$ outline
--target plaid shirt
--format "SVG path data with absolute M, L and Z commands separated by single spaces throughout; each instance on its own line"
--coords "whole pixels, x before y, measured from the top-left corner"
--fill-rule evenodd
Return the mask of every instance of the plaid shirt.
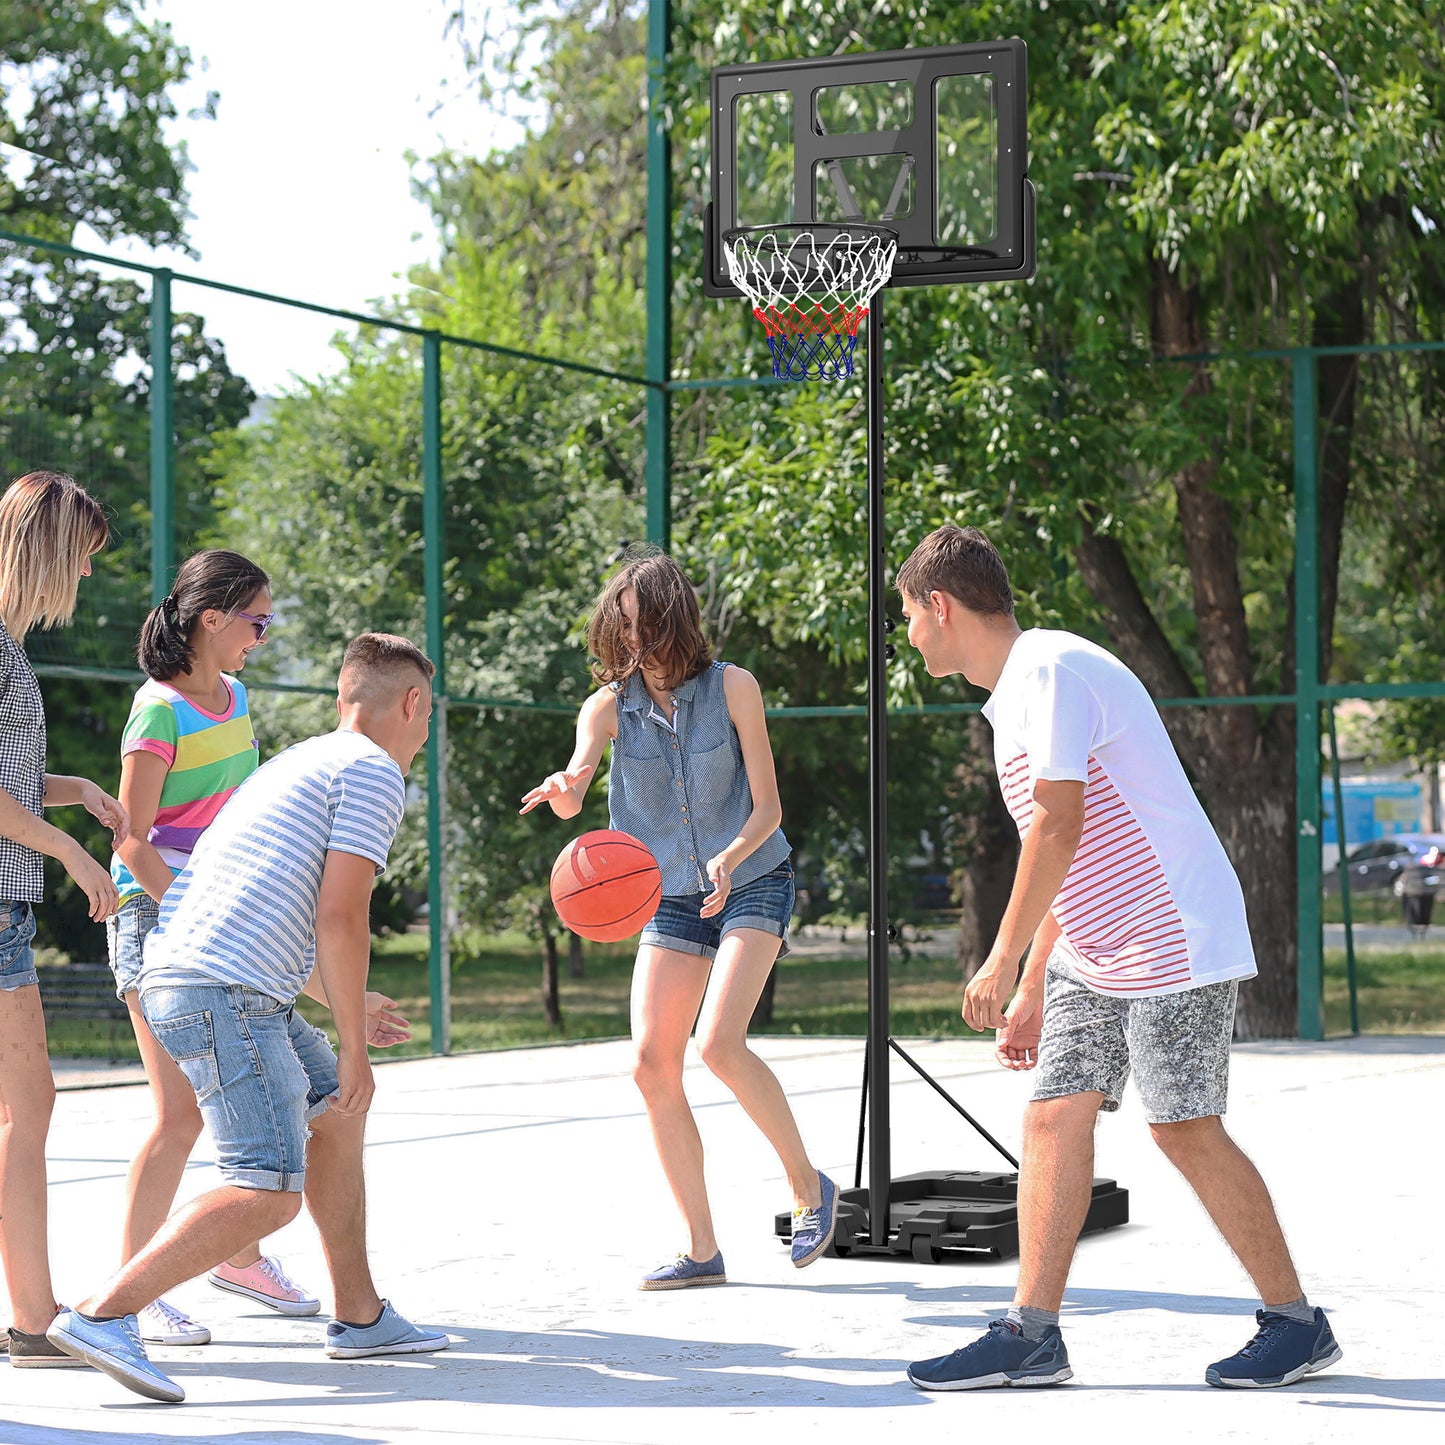
M 47 736 L 43 702 L 38 682 L 26 654 L 0 622 L 0 787 L 38 818 L 43 816 Z M 43 855 L 8 838 L 0 837 L 0 902 L 38 902 L 44 897 Z

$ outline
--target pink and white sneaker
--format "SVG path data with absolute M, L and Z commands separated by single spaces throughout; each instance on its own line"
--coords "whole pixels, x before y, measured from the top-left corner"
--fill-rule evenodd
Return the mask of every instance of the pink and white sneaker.
M 274 1257 L 262 1256 L 255 1264 L 241 1269 L 224 1262 L 206 1274 L 207 1282 L 216 1288 L 243 1295 L 287 1316 L 309 1316 L 317 1314 L 320 1308 L 319 1300 L 307 1294 L 290 1280 Z

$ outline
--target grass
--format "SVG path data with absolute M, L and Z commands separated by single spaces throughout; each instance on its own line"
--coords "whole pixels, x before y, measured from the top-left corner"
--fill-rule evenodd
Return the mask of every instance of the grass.
M 454 950 L 452 976 L 452 1048 L 459 1052 L 624 1036 L 628 1033 L 628 994 L 633 952 L 629 945 L 587 945 L 582 980 L 568 978 L 564 955 L 560 988 L 563 1028 L 559 1033 L 547 1027 L 542 1013 L 540 948 L 536 942 L 513 933 L 462 938 Z M 1366 1033 L 1445 1033 L 1445 946 L 1431 942 L 1408 949 L 1360 951 L 1357 964 L 1361 1026 Z M 867 1030 L 866 966 L 854 956 L 791 956 L 779 966 L 770 1034 L 863 1036 Z M 905 962 L 895 956 L 890 999 L 893 1032 L 902 1037 L 976 1037 L 962 1024 L 957 966 L 952 958 L 914 954 Z M 430 1051 L 429 990 L 425 936 L 413 934 L 377 941 L 371 972 L 372 986 L 393 997 L 414 1026 L 414 1039 L 391 1054 L 424 1054 Z M 60 1019 L 50 1029 L 50 1049 L 56 1056 L 107 1057 L 109 1045 L 106 1025 Z M 1348 1000 L 1343 949 L 1326 950 L 1326 1019 L 1331 1035 L 1348 1032 Z M 136 1056 L 125 1024 L 117 1029 L 117 1051 L 123 1058 Z M 326 1011 L 302 999 L 303 1012 L 324 1022 Z

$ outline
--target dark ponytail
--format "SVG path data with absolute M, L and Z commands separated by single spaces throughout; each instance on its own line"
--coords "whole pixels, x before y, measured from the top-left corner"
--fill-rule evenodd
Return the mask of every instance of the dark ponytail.
M 209 610 L 230 613 L 242 608 L 257 592 L 271 584 L 266 571 L 234 551 L 211 549 L 194 554 L 179 568 L 169 595 L 149 613 L 141 629 L 137 656 L 140 669 L 154 680 L 169 681 L 181 674 L 189 674 L 194 658 L 192 637 L 203 613 Z

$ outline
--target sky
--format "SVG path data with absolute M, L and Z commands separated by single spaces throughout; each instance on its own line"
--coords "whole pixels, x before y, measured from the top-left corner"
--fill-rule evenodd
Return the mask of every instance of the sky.
M 191 163 L 189 238 L 199 257 L 132 244 L 102 242 L 82 225 L 75 245 L 348 310 L 371 311 L 373 300 L 404 292 L 407 267 L 436 255 L 429 211 L 411 195 L 408 150 L 425 157 L 448 147 L 482 155 L 518 141 L 520 124 L 483 107 L 465 73 L 460 40 L 444 31 L 458 0 L 251 0 L 242 5 L 206 0 L 150 0 L 146 14 L 166 20 L 194 59 L 191 81 L 174 92 L 180 116 L 170 134 L 186 142 Z M 334 370 L 338 363 L 328 344 L 338 321 L 177 283 L 172 304 L 205 315 L 208 332 L 225 342 L 232 366 L 260 393 L 276 393 L 294 376 L 308 377 Z M 210 90 L 219 93 L 216 119 L 188 118 Z M 474 28 L 484 15 L 485 3 L 467 6 Z

